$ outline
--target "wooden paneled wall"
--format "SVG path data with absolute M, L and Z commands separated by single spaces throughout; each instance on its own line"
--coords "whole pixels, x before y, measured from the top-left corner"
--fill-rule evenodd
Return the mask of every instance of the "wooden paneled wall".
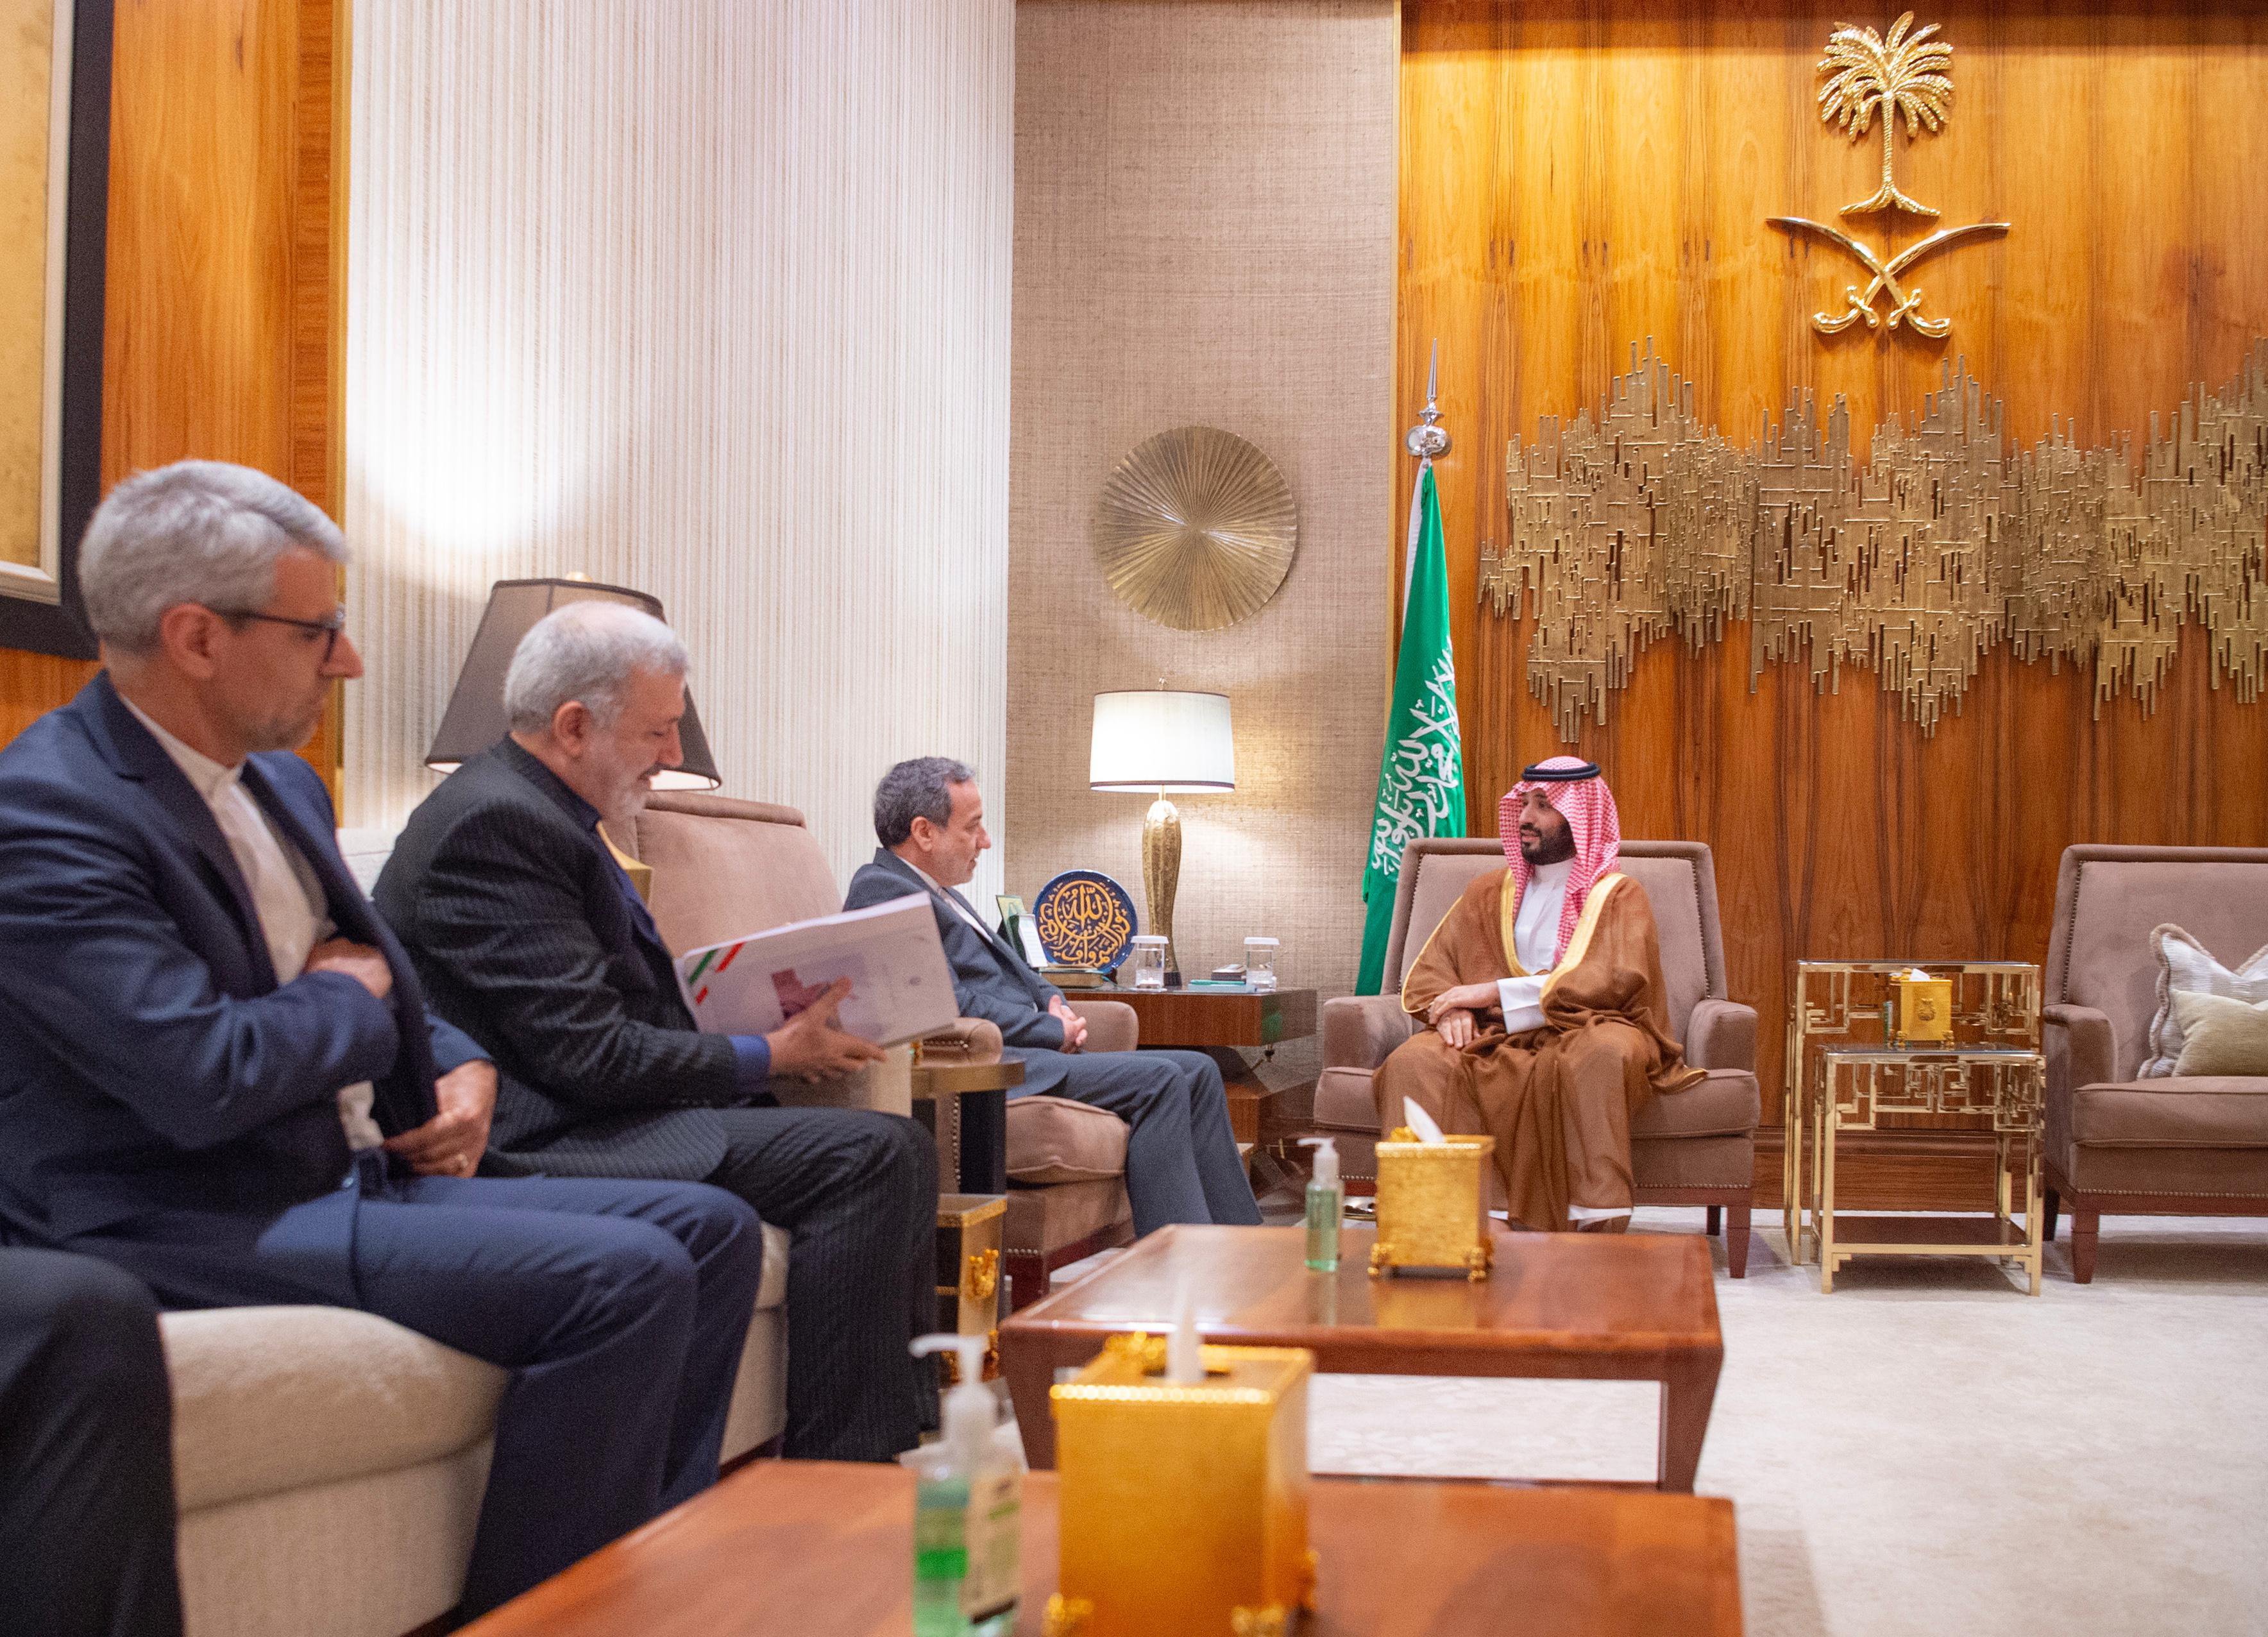
M 241 461 L 281 477 L 337 517 L 341 462 L 337 404 L 342 306 L 343 62 L 346 0 L 115 0 L 107 271 L 102 481 L 107 488 L 131 472 L 191 455 Z M 0 650 L 0 742 L 73 694 L 95 667 L 89 664 Z M 335 778 L 340 747 L 335 707 L 306 755 Z
M 1523 763 L 1565 749 L 1525 676 L 1529 629 L 1480 611 L 1472 597 L 1480 542 L 1504 539 L 1506 441 L 1592 406 L 1646 339 L 1694 384 L 1700 413 L 1743 446 L 1800 390 L 1848 398 L 1857 447 L 1879 418 L 1915 410 L 1954 355 L 2007 403 L 2011 437 L 2029 445 L 2060 418 L 2087 444 L 2143 434 L 2198 382 L 2220 387 L 2268 324 L 2268 240 L 2259 212 L 2268 160 L 2268 20 L 2197 0 L 2089 12 L 2033 3 L 1923 10 L 1955 46 L 1955 103 L 1945 133 L 1898 145 L 1899 183 L 1955 224 L 1991 218 L 2014 225 L 2007 239 L 1949 252 L 1917 271 L 1933 312 L 1955 321 L 1947 343 L 1859 329 L 1820 338 L 1807 315 L 1839 303 L 1845 268 L 1764 225 L 1775 213 L 1827 219 L 1873 190 L 1881 160 L 1879 129 L 1854 145 L 1819 121 L 1815 63 L 1846 10 L 1751 0 L 1665 5 L 1611 0 L 1404 5 L 1397 425 L 1422 407 L 1428 341 L 1440 338 L 1442 408 L 1457 447 L 1440 466 L 1474 834 L 1494 833 L 1493 804 Z M 2211 683 L 2203 643 L 2189 640 L 2151 715 L 2125 697 L 2095 705 L 2088 675 L 1992 655 L 1956 715 L 1926 739 L 1865 669 L 1821 696 L 1800 666 L 1768 667 L 1752 689 L 1746 628 L 1697 653 L 1658 643 L 1578 746 L 1613 779 L 1626 836 L 1701 838 L 1715 848 L 1734 994 L 1759 1007 L 1768 1117 L 1776 1117 L 1786 970 L 1800 957 L 2044 957 L 2058 855 L 2073 841 L 2228 844 L 2268 843 L 2268 701 L 2246 706 Z M 1394 519 L 1405 517 L 1413 471 L 1404 459 Z

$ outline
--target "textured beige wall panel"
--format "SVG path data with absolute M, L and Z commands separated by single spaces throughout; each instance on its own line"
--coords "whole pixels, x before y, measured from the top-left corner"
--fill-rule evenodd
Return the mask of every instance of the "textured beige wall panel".
M 1342 992 L 1352 983 L 1363 923 L 1359 886 L 1383 724 L 1392 545 L 1395 144 L 1398 20 L 1388 0 L 1240 4 L 1027 0 L 1017 10 L 1015 262 L 1006 856 L 1008 889 L 1028 895 L 1065 866 L 1106 869 L 1141 899 L 1138 835 L 1146 799 L 1086 789 L 1093 692 L 1166 685 L 1228 692 L 1235 718 L 1238 791 L 1181 798 L 1185 847 L 1174 930 L 1186 970 L 1238 960 L 1248 933 L 1282 937 L 1284 981 Z M 1112 598 L 1091 549 L 1092 507 L 1112 468 L 1145 437 L 1187 422 L 1216 424 L 1252 441 L 1283 471 L 1299 505 L 1300 551 L 1282 590 L 1255 617 L 1222 631 L 1182 633 L 1145 620 Z
M 432 784 L 421 760 L 494 579 L 582 571 L 659 594 L 694 653 L 693 690 L 725 775 L 725 793 L 802 807 L 841 874 L 870 853 L 873 782 L 897 756 L 938 750 L 976 762 L 998 804 L 1004 771 L 1013 12 L 1011 0 L 832 0 L 818 5 L 662 0 L 357 0 L 346 423 L 350 615 L 372 675 L 348 692 L 347 823 L 393 827 Z

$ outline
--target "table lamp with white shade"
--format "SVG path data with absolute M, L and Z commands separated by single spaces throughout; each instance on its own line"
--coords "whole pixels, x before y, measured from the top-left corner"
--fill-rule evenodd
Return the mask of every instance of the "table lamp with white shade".
M 1182 853 L 1179 815 L 1168 795 L 1235 789 L 1234 762 L 1229 698 L 1224 694 L 1161 689 L 1101 692 L 1094 696 L 1090 768 L 1091 790 L 1156 793 L 1143 826 L 1142 852 L 1149 933 L 1166 939 L 1168 982 L 1177 981 L 1179 968 L 1172 940 L 1172 913 Z

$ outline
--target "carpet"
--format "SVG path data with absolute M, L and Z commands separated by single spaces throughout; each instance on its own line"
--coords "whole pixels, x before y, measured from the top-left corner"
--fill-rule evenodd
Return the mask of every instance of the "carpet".
M 1995 1265 L 1946 1259 L 1858 1259 L 1822 1295 L 1815 1267 L 1790 1268 L 1760 1212 L 1747 1279 L 1718 1279 L 1727 1355 L 1697 1488 L 1736 1502 L 1747 1627 L 1752 1637 L 2060 1637 L 2169 1633 L 2200 1637 L 2268 1633 L 2268 1222 L 2237 1220 L 2104 1219 L 2095 1283 L 2073 1285 L 2065 1245 L 2051 1245 L 2039 1299 Z M 1654 1461 L 1655 1390 L 1649 1385 L 1322 1375 L 1311 1383 L 1311 1463 L 1318 1471 L 1650 1480 Z M 1641 1210 L 1637 1230 L 1697 1232 L 1698 1211 Z

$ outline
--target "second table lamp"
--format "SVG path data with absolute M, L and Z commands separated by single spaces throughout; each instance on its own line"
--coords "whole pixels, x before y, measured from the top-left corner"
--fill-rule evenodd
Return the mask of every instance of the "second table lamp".
M 1166 939 L 1167 982 L 1176 984 L 1180 970 L 1174 948 L 1172 921 L 1182 849 L 1179 815 L 1168 795 L 1235 789 L 1230 701 L 1224 694 L 1161 689 L 1101 692 L 1094 696 L 1090 768 L 1091 790 L 1156 793 L 1144 822 L 1142 851 L 1148 932 Z

